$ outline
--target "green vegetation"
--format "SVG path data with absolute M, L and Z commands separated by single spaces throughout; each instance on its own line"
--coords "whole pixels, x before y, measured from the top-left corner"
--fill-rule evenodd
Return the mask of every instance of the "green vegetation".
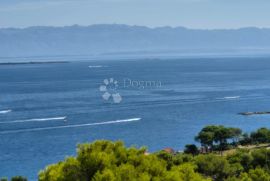
M 270 142 L 270 130 L 263 128 L 249 134 L 245 133 L 243 135 L 241 129 L 221 126 L 205 126 L 194 139 L 203 145 L 200 149 L 195 144 L 186 145 L 184 152 L 172 152 L 167 149 L 154 153 L 148 154 L 146 148 L 125 147 L 121 141 L 114 142 L 103 140 L 96 141 L 90 144 L 82 144 L 78 145 L 76 157 L 67 157 L 65 160 L 47 167 L 39 173 L 39 181 L 212 181 L 270 181 L 270 150 L 267 149 Z M 21 177 L 14 177 L 11 181 L 26 181 L 26 179 Z M 3 179 L 0 181 L 7 181 L 7 179 Z
M 39 181 L 130 181 L 153 181 L 208 181 L 212 180 L 221 181 L 270 181 L 270 162 L 267 160 L 270 159 L 270 150 L 264 149 L 257 149 L 253 150 L 243 149 L 238 149 L 232 154 L 225 156 L 221 156 L 213 153 L 203 154 L 169 153 L 165 151 L 150 154 L 146 154 L 146 148 L 137 149 L 132 147 L 127 149 L 122 142 L 98 141 L 91 144 L 78 145 L 78 152 L 76 157 L 68 157 L 65 161 L 49 166 L 39 173 Z
M 235 146 L 239 143 L 239 139 L 240 139 L 242 135 L 242 131 L 240 129 L 236 128 L 229 128 L 222 126 L 217 126 L 211 125 L 203 128 L 195 138 L 195 140 L 201 143 L 202 147 L 204 147 L 206 151 L 206 152 L 215 150 L 219 150 L 221 151 L 231 148 L 228 146 Z M 231 142 L 229 145 L 228 142 L 231 141 Z
M 14 177 L 10 180 L 13 181 L 26 181 L 28 180 L 24 177 L 20 176 L 15 176 L 17 177 Z
M 176 158 L 172 155 L 165 155 L 165 153 L 146 155 L 146 148 L 135 149 L 137 148 L 126 148 L 122 142 L 97 141 L 91 144 L 87 144 L 79 145 L 77 156 L 68 158 L 64 161 L 48 167 L 39 173 L 39 181 L 86 181 L 90 180 L 97 181 L 135 181 L 139 180 L 143 181 L 154 180 L 171 180 L 171 181 L 191 179 L 198 181 L 208 180 L 195 171 L 197 166 L 192 163 L 185 163 L 180 158 Z M 173 163 L 168 167 L 171 158 Z
M 27 178 L 20 176 L 14 176 L 16 177 L 12 177 L 11 180 L 12 181 L 27 181 Z M 0 181 L 8 181 L 8 178 L 0 178 Z
M 184 153 L 188 154 L 192 154 L 194 156 L 199 154 L 200 152 L 197 146 L 193 144 L 189 144 L 185 146 L 185 148 Z

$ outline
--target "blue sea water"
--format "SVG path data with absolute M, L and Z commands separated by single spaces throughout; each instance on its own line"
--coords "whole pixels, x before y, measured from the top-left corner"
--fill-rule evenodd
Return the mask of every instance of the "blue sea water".
M 37 173 L 47 165 L 62 160 L 67 156 L 75 155 L 77 143 L 89 142 L 99 139 L 122 140 L 129 146 L 134 145 L 139 147 L 146 145 L 150 151 L 154 151 L 169 147 L 179 150 L 183 149 L 185 144 L 194 143 L 194 136 L 205 125 L 214 124 L 238 127 L 248 132 L 258 128 L 270 126 L 270 116 L 266 115 L 254 116 L 241 116 L 236 113 L 252 111 L 270 111 L 270 58 L 255 58 L 210 58 L 168 59 L 160 60 L 156 59 L 134 60 L 105 60 L 49 64 L 0 65 L 0 176 L 6 176 L 23 175 L 28 177 L 30 181 L 37 179 Z M 118 94 L 122 97 L 121 103 L 114 103 L 112 99 L 105 100 L 101 97 L 105 92 L 100 90 L 100 86 L 105 85 L 103 80 L 111 78 L 116 79 L 118 86 L 116 90 L 110 83 L 107 87 L 109 93 Z

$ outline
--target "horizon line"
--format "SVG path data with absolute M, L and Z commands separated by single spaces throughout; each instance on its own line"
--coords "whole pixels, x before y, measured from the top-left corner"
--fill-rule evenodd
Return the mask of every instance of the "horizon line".
M 215 30 L 233 30 L 252 29 L 259 29 L 261 30 L 266 29 L 270 29 L 270 27 L 264 27 L 250 26 L 246 26 L 235 28 L 192 28 L 184 26 L 173 26 L 169 25 L 159 26 L 154 26 L 154 27 L 143 25 L 135 25 L 116 23 L 97 23 L 99 24 L 79 25 L 81 24 L 62 25 L 57 26 L 53 25 L 37 25 L 21 27 L 0 27 L 0 30 L 7 29 L 19 29 L 21 30 L 35 28 L 57 28 L 76 27 L 80 27 L 84 28 L 96 26 L 121 26 L 134 27 L 138 27 L 150 29 L 154 30 L 155 29 L 166 28 L 175 29 L 179 29 L 196 30 L 210 30 L 208 31 Z

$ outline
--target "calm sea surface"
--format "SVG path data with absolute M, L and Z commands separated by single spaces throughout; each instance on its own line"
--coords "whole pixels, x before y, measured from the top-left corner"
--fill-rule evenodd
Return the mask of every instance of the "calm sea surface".
M 97 139 L 122 140 L 128 145 L 147 146 L 150 151 L 156 151 L 168 146 L 178 150 L 183 149 L 185 144 L 193 143 L 195 134 L 205 125 L 214 124 L 219 124 L 241 128 L 245 131 L 251 131 L 261 127 L 270 127 L 270 116 L 266 115 L 246 117 L 236 114 L 240 112 L 255 111 L 270 111 L 270 58 L 205 58 L 202 59 L 148 60 L 116 61 L 118 60 L 104 61 L 78 62 L 51 64 L 0 65 L 0 176 L 24 175 L 28 177 L 30 181 L 36 180 L 38 171 L 47 165 L 62 160 L 67 156 L 75 154 L 76 144 L 93 141 Z

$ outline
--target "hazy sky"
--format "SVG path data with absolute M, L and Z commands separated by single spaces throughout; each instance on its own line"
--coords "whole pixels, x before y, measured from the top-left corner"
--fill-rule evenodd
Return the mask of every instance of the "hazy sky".
M 193 28 L 213 29 L 214 28 L 234 28 L 255 26 L 258 27 L 270 27 L 270 0 L 0 0 L 0 27 L 22 27 L 44 25 L 60 26 L 77 24 L 82 25 L 113 23 L 135 25 L 144 25 L 152 27 L 161 26 L 183 26 Z

